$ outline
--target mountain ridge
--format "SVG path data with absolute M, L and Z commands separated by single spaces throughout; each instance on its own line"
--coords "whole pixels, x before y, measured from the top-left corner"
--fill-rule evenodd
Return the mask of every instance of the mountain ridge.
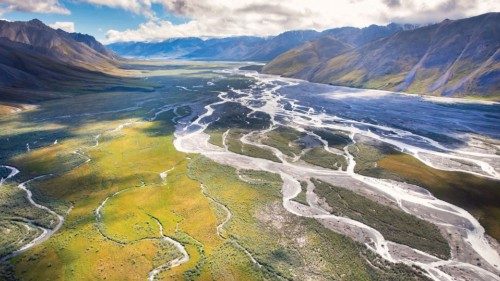
M 26 22 L 16 22 L 0 21 L 0 37 L 8 40 L 33 46 L 40 52 L 59 61 L 62 61 L 94 70 L 102 70 L 113 67 L 117 57 L 114 55 L 90 35 L 85 36 L 74 33 L 69 33 L 62 30 L 55 30 L 46 25 L 38 19 L 34 19 Z
M 301 70 L 290 71 L 291 67 L 283 67 L 283 65 L 292 65 L 300 50 L 296 48 L 289 51 L 276 58 L 263 67 L 263 72 L 273 74 L 305 79 L 314 82 L 353 87 L 369 88 L 444 96 L 473 96 L 496 97 L 500 96 L 500 13 L 489 13 L 478 16 L 459 20 L 446 20 L 440 23 L 409 30 L 400 31 L 390 36 L 366 43 L 342 54 L 335 54 L 322 61 L 313 75 L 303 77 Z M 304 62 L 304 68 L 312 66 Z
M 124 61 L 119 57 L 100 43 L 93 36 L 77 33 L 69 33 L 60 29 L 56 30 L 36 19 L 26 22 L 10 22 L 0 20 L 0 112 L 4 112 L 3 107 L 6 103 L 10 109 L 15 103 L 19 109 L 26 108 L 25 104 L 30 104 L 45 100 L 83 93 L 108 90 L 120 85 L 124 88 L 137 82 L 139 79 L 119 77 L 127 74 L 120 67 Z
M 284 32 L 275 36 L 262 37 L 250 36 L 239 36 L 219 38 L 212 38 L 204 40 L 196 37 L 177 38 L 173 38 L 158 42 L 120 42 L 107 45 L 108 48 L 123 56 L 156 57 L 162 58 L 185 59 L 191 59 L 241 61 L 258 61 L 267 62 L 287 51 L 324 36 L 333 35 L 338 39 L 344 41 L 349 44 L 357 44 L 369 40 L 374 40 L 402 30 L 410 29 L 415 26 L 391 23 L 385 26 L 372 25 L 364 28 L 347 27 L 328 29 L 321 32 L 313 30 L 293 30 Z

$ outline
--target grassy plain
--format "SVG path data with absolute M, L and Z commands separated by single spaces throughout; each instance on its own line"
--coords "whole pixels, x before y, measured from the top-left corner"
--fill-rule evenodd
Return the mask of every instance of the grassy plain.
M 280 150 L 284 154 L 288 156 L 293 157 L 300 154 L 303 148 L 298 142 L 299 138 L 303 136 L 300 132 L 292 128 L 286 127 L 279 127 L 266 134 L 266 136 L 262 143 L 276 148 Z
M 359 221 L 376 229 L 388 240 L 413 247 L 444 259 L 450 258 L 450 248 L 447 242 L 440 233 L 438 228 L 432 224 L 401 211 L 390 207 L 379 204 L 353 192 L 344 188 L 337 187 L 321 181 L 313 179 L 315 190 L 319 197 L 324 198 L 334 214 L 348 217 L 355 220 Z
M 189 165 L 189 175 L 204 184 L 210 197 L 227 207 L 232 212 L 232 217 L 225 227 L 230 240 L 235 241 L 248 251 L 261 266 L 254 266 L 254 273 L 253 278 L 262 278 L 274 280 L 304 280 L 309 278 L 315 280 L 412 280 L 425 279 L 418 273 L 408 267 L 386 263 L 368 252 L 364 246 L 358 244 L 347 238 L 326 229 L 313 219 L 299 218 L 288 213 L 281 205 L 281 180 L 276 175 L 265 172 L 257 172 L 245 171 L 245 174 L 254 179 L 251 183 L 239 180 L 235 168 L 218 164 L 204 157 L 195 157 Z M 225 279 L 223 275 L 219 279 Z
M 314 165 L 334 170 L 344 170 L 345 172 L 347 166 L 347 162 L 346 158 L 342 155 L 336 154 L 331 153 L 327 151 L 322 147 L 314 147 L 314 148 L 307 150 L 301 158 L 304 161 Z
M 165 86 L 156 92 L 100 93 L 44 102 L 35 110 L 0 119 L 1 160 L 20 169 L 22 173 L 0 189 L 1 231 L 10 230 L 1 245 L 7 247 L 29 240 L 36 233 L 27 233 L 13 217 L 32 219 L 41 225 L 52 225 L 46 214 L 28 205 L 23 193 L 15 186 L 20 182 L 41 175 L 50 175 L 29 184 L 35 200 L 66 217 L 61 229 L 44 242 L 1 265 L 0 279 L 49 280 L 145 280 L 150 271 L 180 255 L 176 249 L 161 239 L 160 224 L 164 234 L 180 242 L 185 248 L 190 258 L 188 262 L 159 274 L 157 279 L 170 280 L 416 280 L 425 279 L 415 270 L 405 266 L 387 263 L 350 239 L 327 230 L 315 220 L 296 217 L 282 208 L 281 181 L 279 175 L 247 170 L 238 172 L 251 180 L 247 182 L 240 179 L 235 169 L 215 163 L 199 155 L 189 155 L 176 151 L 173 145 L 174 111 L 169 110 L 151 119 L 162 106 L 204 100 L 213 100 L 218 91 L 249 86 L 252 81 L 239 77 L 214 81 L 213 65 L 163 65 L 149 61 L 141 71 L 148 79 Z M 242 108 L 228 106 L 209 129 L 213 132 L 225 132 L 228 128 L 245 130 L 267 128 L 270 118 L 264 114 L 249 114 Z M 278 148 L 291 155 L 302 150 L 297 140 L 301 133 L 279 129 L 271 136 Z M 188 107 L 182 107 L 177 114 L 189 114 Z M 203 91 L 193 86 L 204 85 Z M 225 207 L 231 214 L 229 221 Z M 166 177 L 159 176 L 167 170 Z M 202 183 L 207 191 L 202 192 Z

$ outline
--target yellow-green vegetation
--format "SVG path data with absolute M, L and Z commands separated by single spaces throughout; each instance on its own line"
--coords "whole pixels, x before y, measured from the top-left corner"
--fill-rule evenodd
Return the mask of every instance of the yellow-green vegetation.
M 408 73 L 406 72 L 400 72 L 402 73 L 386 75 L 372 79 L 368 80 L 365 84 L 359 86 L 361 86 L 370 89 L 381 89 L 392 90 L 396 91 L 397 90 L 397 86 L 404 82 L 405 79 Z
M 19 249 L 24 245 L 28 243 L 40 235 L 42 232 L 41 230 L 34 227 L 30 227 L 22 221 L 17 221 L 11 218 L 6 219 L 8 220 L 0 220 L 0 227 L 2 238 L 0 241 L 0 259 L 11 253 Z
M 296 130 L 292 128 L 288 127 L 279 127 L 267 133 L 265 137 L 262 141 L 262 143 L 276 148 L 286 155 L 292 157 L 300 154 L 302 150 L 302 146 L 298 142 L 299 138 L 303 136 L 303 134 Z
M 172 146 L 166 145 L 169 137 L 153 137 L 143 134 L 145 130 L 160 127 L 161 122 L 155 123 L 140 123 L 133 127 L 123 129 L 123 134 L 102 143 L 96 148 L 86 151 L 92 161 L 60 176 L 43 181 L 36 185 L 36 189 L 46 196 L 73 203 L 73 209 L 66 219 L 63 229 L 45 243 L 14 260 L 17 275 L 27 280 L 51 278 L 72 279 L 76 277 L 86 279 L 95 279 L 105 275 L 111 279 L 119 279 L 125 276 L 132 279 L 144 278 L 153 266 L 152 261 L 160 245 L 159 240 L 144 240 L 141 232 L 135 236 L 138 240 L 122 245 L 108 239 L 100 234 L 97 229 L 94 211 L 105 198 L 117 191 L 146 184 L 145 189 L 161 185 L 158 173 L 169 167 L 173 166 L 184 158 L 183 154 L 176 153 Z M 151 225 L 157 232 L 151 233 L 151 237 L 159 237 L 158 225 Z M 138 232 L 133 228 L 128 231 L 132 235 Z M 125 210 L 134 205 L 125 205 L 121 208 Z M 123 229 L 129 226 L 123 223 Z M 104 219 L 109 214 L 104 212 Z M 133 214 L 132 209 L 127 215 Z
M 0 276 L 7 278 L 19 278 L 25 280 L 42 280 L 46 279 L 65 280 L 81 279 L 140 280 L 146 279 L 151 270 L 179 256 L 179 252 L 170 244 L 161 239 L 159 222 L 163 227 L 163 233 L 180 242 L 186 249 L 190 258 L 188 262 L 172 269 L 163 271 L 156 277 L 160 279 L 177 280 L 194 279 L 207 280 L 222 276 L 226 279 L 247 280 L 259 274 L 254 273 L 253 264 L 238 247 L 218 236 L 215 229 L 223 219 L 214 205 L 201 192 L 200 183 L 187 177 L 187 163 L 189 155 L 177 152 L 173 146 L 173 125 L 171 121 L 175 116 L 172 110 L 163 113 L 153 122 L 146 121 L 151 117 L 146 108 L 159 107 L 158 102 L 165 102 L 155 96 L 155 101 L 140 109 L 117 113 L 95 119 L 86 115 L 87 121 L 74 116 L 64 120 L 59 118 L 57 127 L 65 131 L 57 144 L 47 145 L 55 140 L 50 138 L 39 148 L 35 147 L 29 152 L 10 158 L 9 162 L 22 170 L 21 176 L 26 179 L 43 174 L 52 175 L 33 182 L 28 186 L 33 192 L 35 201 L 40 202 L 63 215 L 72 206 L 62 228 L 48 240 L 13 259 L 3 268 Z M 2 210 L 2 229 L 12 234 L 13 239 L 5 240 L 5 253 L 18 248 L 13 242 L 24 244 L 32 239 L 38 232 L 26 232 L 11 218 L 15 215 L 35 220 L 50 219 L 46 214 L 38 214 L 41 210 L 29 206 L 22 191 L 11 185 L 3 186 L 0 206 Z M 182 115 L 188 114 L 191 110 L 181 106 L 175 113 Z M 46 114 L 46 118 L 51 118 L 51 109 L 44 108 L 38 115 Z M 98 111 L 99 104 L 84 111 Z M 159 174 L 168 170 L 166 178 L 161 178 Z M 13 214 L 3 213 L 3 209 L 11 209 Z M 185 93 L 184 98 L 190 100 L 190 96 Z M 13 139 L 1 139 L 8 143 Z M 15 143 L 24 145 L 21 139 Z M 169 102 L 176 101 L 175 96 Z
M 262 148 L 254 145 L 242 143 L 240 139 L 244 134 L 248 133 L 248 131 L 239 129 L 235 129 L 229 130 L 225 140 L 227 146 L 229 151 L 236 153 L 253 157 L 265 159 L 270 160 L 276 162 L 281 162 L 280 159 L 275 156 L 273 152 L 265 148 Z M 220 147 L 224 147 L 224 132 L 220 130 L 213 130 L 209 132 L 209 143 Z
M 229 239 L 239 244 L 251 254 L 261 267 L 255 266 L 251 275 L 253 279 L 286 279 L 303 280 L 307 278 L 318 280 L 410 280 L 425 279 L 415 270 L 402 265 L 389 264 L 367 251 L 365 247 L 358 244 L 347 238 L 326 229 L 315 220 L 297 217 L 287 212 L 281 205 L 281 183 L 279 176 L 265 172 L 240 171 L 257 181 L 248 182 L 239 180 L 235 168 L 218 164 L 204 157 L 195 157 L 189 167 L 189 173 L 191 177 L 202 182 L 205 186 L 207 194 L 212 198 L 229 209 L 232 215 L 230 220 L 225 226 Z M 213 271 L 223 273 L 214 279 L 225 279 L 225 270 L 218 265 L 209 263 L 219 269 Z M 321 253 L 313 249 L 322 249 Z
M 347 166 L 347 162 L 346 158 L 342 155 L 332 153 L 327 151 L 322 147 L 315 147 L 306 151 L 304 155 L 300 159 L 304 160 L 304 161 L 314 165 L 330 169 L 337 170 L 345 170 Z
M 257 111 L 253 112 L 249 108 L 244 106 L 239 103 L 233 102 L 228 102 L 215 106 L 216 111 L 214 114 L 214 118 L 218 118 L 208 126 L 209 131 L 216 130 L 220 130 L 225 131 L 229 129 L 262 129 L 267 128 L 270 124 L 270 116 L 263 112 Z
M 273 152 L 267 149 L 259 147 L 254 145 L 242 143 L 240 139 L 245 134 L 249 132 L 242 130 L 230 130 L 227 135 L 226 140 L 225 140 L 229 151 L 231 151 L 240 154 L 258 158 L 267 159 L 276 162 L 281 162 L 280 159 L 275 156 Z
M 476 176 L 468 173 L 447 171 L 435 169 L 426 165 L 414 157 L 410 155 L 402 153 L 388 146 L 379 146 L 362 144 L 358 144 L 350 148 L 354 156 L 357 163 L 355 169 L 358 173 L 369 176 L 391 179 L 412 183 L 428 189 L 432 194 L 438 198 L 464 208 L 477 218 L 481 224 L 485 227 L 487 233 L 496 239 L 500 239 L 500 208 L 496 199 L 500 196 L 499 182 L 495 180 Z
M 302 181 L 300 182 L 301 188 L 301 192 L 294 198 L 292 199 L 295 201 L 305 205 L 309 205 L 309 203 L 307 201 L 307 195 L 306 197 L 307 187 L 308 183 L 306 181 Z
M 45 227 L 52 227 L 52 220 L 56 219 L 44 211 L 30 205 L 25 197 L 25 192 L 11 184 L 5 184 L 0 187 L 0 211 L 0 232 L 2 239 L 0 239 L 0 258 L 18 249 L 42 233 L 35 225 L 39 225 Z
M 241 170 L 240 169 L 239 174 L 244 176 L 252 181 L 263 183 L 263 182 L 276 184 L 281 183 L 281 178 L 278 174 L 270 173 L 265 171 L 257 170 Z
M 221 147 L 223 147 L 223 136 L 224 132 L 220 130 L 214 130 L 209 133 L 209 143 Z
M 28 179 L 40 175 L 61 174 L 71 170 L 86 161 L 87 158 L 77 150 L 73 151 L 67 150 L 66 148 L 77 145 L 77 142 L 67 142 L 63 146 L 57 145 L 47 146 L 13 158 L 10 162 L 16 166 L 21 164 L 23 168 L 23 177 Z
M 31 206 L 17 183 L 42 175 L 48 175 L 28 183 L 35 201 L 64 216 L 65 220 L 61 228 L 42 243 L 0 265 L 0 279 L 45 280 L 145 280 L 153 270 L 183 255 L 165 236 L 178 241 L 188 253 L 190 259 L 176 267 L 162 269 L 155 278 L 163 280 L 305 280 L 425 280 L 418 270 L 399 264 L 388 263 L 351 239 L 328 230 L 315 220 L 298 217 L 286 211 L 282 206 L 281 179 L 279 175 L 261 171 L 240 170 L 218 164 L 204 157 L 178 152 L 173 145 L 176 114 L 189 116 L 191 108 L 183 106 L 155 115 L 163 106 L 196 101 L 212 101 L 216 91 L 226 90 L 230 87 L 241 89 L 250 86 L 249 78 L 232 77 L 224 81 L 216 81 L 203 92 L 185 90 L 173 86 L 206 85 L 212 77 L 203 65 L 194 64 L 190 67 L 164 69 L 152 62 L 142 70 L 151 75 L 150 68 L 162 68 L 156 74 L 148 77 L 169 89 L 168 93 L 107 93 L 77 96 L 67 99 L 45 102 L 36 110 L 0 120 L 0 129 L 1 160 L 17 167 L 22 172 L 0 188 L 0 234 L 8 234 L 1 244 L 3 255 L 25 244 L 39 234 L 39 230 L 25 228 L 26 221 L 51 229 L 57 221 L 43 210 Z M 222 133 L 231 128 L 228 146 L 244 154 L 270 159 L 269 151 L 256 147 L 243 145 L 238 139 L 244 131 L 268 129 L 270 117 L 263 112 L 252 112 L 249 108 L 226 104 L 213 119 L 220 118 L 208 129 L 220 138 L 212 141 L 222 146 Z M 271 133 L 273 144 L 293 155 L 302 151 L 301 133 L 288 128 L 279 128 Z M 305 182 L 302 191 L 297 200 L 305 200 Z M 178 77 L 189 74 L 193 75 L 182 81 Z M 166 73 L 173 77 L 161 78 Z
M 388 240 L 415 248 L 434 255 L 444 259 L 450 258 L 450 248 L 447 242 L 442 236 L 436 226 L 430 223 L 402 211 L 375 202 L 365 197 L 344 188 L 334 186 L 319 180 L 311 179 L 315 187 L 315 192 L 320 197 L 325 199 L 333 214 L 338 215 L 345 216 L 361 222 L 378 230 Z
M 150 134 L 156 130 L 165 131 L 169 124 L 163 120 L 169 120 L 173 117 L 172 112 L 166 112 L 158 122 L 149 123 L 143 122 L 126 128 L 116 137 L 100 143 L 98 147 L 87 151 L 92 161 L 62 176 L 39 183 L 36 188 L 48 196 L 73 203 L 73 209 L 67 217 L 64 227 L 47 242 L 14 260 L 17 275 L 26 280 L 52 278 L 57 275 L 61 279 L 99 279 L 104 276 L 112 280 L 143 280 L 153 268 L 169 261 L 177 253 L 173 249 L 161 241 L 159 226 L 153 217 L 158 219 L 164 227 L 164 233 L 184 244 L 190 256 L 189 262 L 159 275 L 163 278 L 174 279 L 187 279 L 212 275 L 206 265 L 208 257 L 219 247 L 228 248 L 215 232 L 217 218 L 209 202 L 201 193 L 199 183 L 188 178 L 186 174 L 186 155 L 176 151 L 172 144 L 172 134 Z M 109 196 L 108 200 L 101 210 L 102 214 L 102 221 L 96 221 L 95 209 Z M 158 174 L 173 167 L 164 183 Z M 238 268 L 232 268 L 231 264 L 226 264 L 226 268 L 238 276 Z M 102 230 L 103 236 L 98 230 L 99 226 Z M 240 255 L 245 262 L 245 255 Z M 165 253 L 163 257 L 157 253 Z

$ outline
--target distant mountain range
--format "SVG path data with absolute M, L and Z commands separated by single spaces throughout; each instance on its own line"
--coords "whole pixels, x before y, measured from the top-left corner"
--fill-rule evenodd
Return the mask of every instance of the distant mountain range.
M 243 61 L 269 61 L 275 58 L 281 54 L 293 48 L 298 47 L 307 42 L 329 35 L 337 37 L 348 44 L 357 45 L 387 36 L 403 30 L 414 28 L 416 27 L 412 25 L 406 25 L 390 24 L 386 26 L 371 25 L 365 28 L 357 28 L 351 27 L 330 29 L 322 32 L 318 32 L 313 30 L 302 30 L 288 31 L 275 36 L 265 37 L 242 36 L 222 38 L 215 38 L 204 40 L 197 38 L 180 38 L 170 39 L 160 42 L 123 42 L 110 44 L 106 46 L 121 56 L 166 58 L 175 59 L 218 60 Z
M 419 28 L 411 28 L 394 32 L 386 30 L 377 34 L 388 33 L 382 38 L 366 36 L 352 36 L 350 28 L 338 29 L 334 32 L 325 32 L 327 35 L 285 52 L 264 66 L 262 70 L 265 73 L 304 79 L 315 82 L 354 87 L 382 89 L 396 91 L 444 96 L 480 96 L 498 99 L 500 95 L 500 13 L 490 13 L 460 20 L 446 20 L 440 23 Z

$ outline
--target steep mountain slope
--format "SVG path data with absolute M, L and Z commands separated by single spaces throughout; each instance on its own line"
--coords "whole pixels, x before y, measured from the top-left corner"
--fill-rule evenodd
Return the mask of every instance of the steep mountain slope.
M 63 36 L 67 36 L 74 40 L 85 44 L 97 52 L 107 57 L 108 58 L 115 59 L 119 58 L 112 51 L 108 49 L 94 38 L 94 37 L 87 34 L 77 33 L 69 33 L 64 31 L 58 28 L 57 32 Z
M 56 60 L 39 52 L 40 48 L 36 48 L 30 45 L 6 40 L 0 40 L 0 101 L 19 102 L 34 102 L 46 99 L 54 98 L 58 96 L 56 92 L 68 90 L 75 91 L 80 91 L 84 89 L 89 92 L 98 87 L 109 87 L 114 83 L 118 84 L 124 82 L 119 78 L 96 71 L 93 71 L 79 66 Z M 22 92 L 29 90 L 29 96 Z
M 258 61 L 269 61 L 281 54 L 306 42 L 313 40 L 318 37 L 320 33 L 313 30 L 297 30 L 295 31 L 290 31 L 282 33 L 265 41 L 263 44 L 258 46 L 248 54 L 243 59 L 247 60 Z
M 331 57 L 323 62 L 308 79 L 315 82 L 339 85 L 402 91 L 413 93 L 452 96 L 500 96 L 500 13 L 491 13 L 471 18 L 453 21 L 447 20 L 437 24 L 419 28 L 414 30 L 401 31 L 389 37 L 367 43 L 353 50 Z M 293 65 L 293 61 L 299 54 L 288 58 L 278 57 L 263 68 L 265 73 L 282 74 L 293 77 L 301 77 L 301 73 L 311 66 L 307 63 L 297 67 L 292 73 L 287 74 L 288 69 L 279 69 L 286 63 Z
M 331 36 L 323 36 L 317 40 L 306 43 L 300 47 L 291 50 L 279 56 L 264 66 L 262 71 L 270 74 L 274 74 L 298 78 L 308 80 L 314 75 L 315 71 L 321 64 L 325 60 L 355 48 L 353 46 L 346 44 Z
M 345 43 L 355 46 L 360 46 L 369 42 L 392 35 L 398 32 L 405 30 L 411 30 L 416 28 L 419 26 L 407 24 L 402 25 L 400 24 L 392 23 L 385 26 L 373 25 L 368 26 L 363 28 L 345 27 L 330 29 L 323 31 L 322 35 L 332 36 Z
M 26 44 L 37 48 L 37 51 L 57 60 L 84 67 L 93 70 L 106 70 L 114 67 L 114 61 L 115 57 L 111 56 L 111 52 L 105 51 L 103 46 L 92 38 L 65 32 L 61 30 L 55 30 L 42 23 L 41 21 L 36 19 L 26 22 L 14 22 L 0 21 L 0 38 L 7 39 L 11 41 Z
M 54 30 L 36 19 L 28 22 L 12 22 L 0 21 L 0 112 L 4 112 L 3 108 L 7 103 L 9 107 L 25 108 L 24 104 L 37 102 L 43 100 L 96 91 L 110 90 L 118 86 L 139 88 L 137 79 L 129 78 L 125 79 L 116 75 L 126 73 L 119 68 L 120 59 L 91 36 L 77 33 L 68 33 L 61 30 Z

